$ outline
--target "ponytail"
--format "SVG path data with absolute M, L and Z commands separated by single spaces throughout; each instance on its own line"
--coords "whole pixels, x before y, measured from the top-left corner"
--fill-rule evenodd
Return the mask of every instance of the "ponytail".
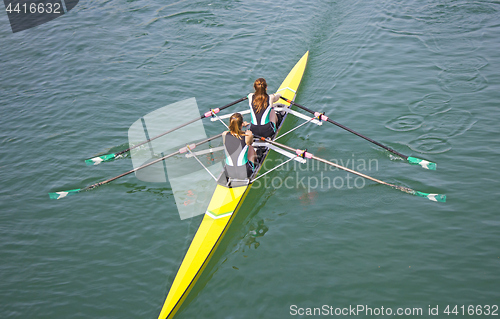
M 254 87 L 255 91 L 254 98 L 253 102 L 256 109 L 256 112 L 259 113 L 266 109 L 268 106 L 268 99 L 269 97 L 266 91 L 267 89 L 267 84 L 265 79 L 263 78 L 258 78 L 254 83 Z
M 242 127 L 243 122 L 243 118 L 241 114 L 239 113 L 234 113 L 230 118 L 229 129 L 230 133 L 234 136 L 240 139 L 244 134 L 241 129 Z

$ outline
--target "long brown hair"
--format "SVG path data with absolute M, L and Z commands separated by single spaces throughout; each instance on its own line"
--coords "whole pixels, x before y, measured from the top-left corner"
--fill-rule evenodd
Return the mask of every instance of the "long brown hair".
M 256 108 L 256 112 L 259 113 L 266 109 L 268 106 L 268 99 L 269 97 L 266 91 L 267 87 L 266 79 L 262 78 L 258 78 L 254 83 L 254 88 L 255 90 L 253 103 Z
M 234 136 L 240 139 L 242 138 L 240 137 L 246 134 L 241 130 L 243 122 L 243 118 L 241 114 L 239 113 L 233 113 L 230 118 L 229 129 L 230 133 Z

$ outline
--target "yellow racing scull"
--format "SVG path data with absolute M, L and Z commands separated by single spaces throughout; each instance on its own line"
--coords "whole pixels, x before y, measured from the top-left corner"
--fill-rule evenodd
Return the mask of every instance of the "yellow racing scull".
M 237 186 L 236 182 L 231 185 L 220 181 L 217 186 L 200 225 L 182 262 L 159 315 L 159 319 L 173 318 L 176 313 L 190 292 L 218 246 L 239 209 L 243 205 L 245 198 L 252 186 L 253 179 L 257 176 L 271 146 L 270 144 L 266 144 L 266 151 L 260 163 L 259 168 L 245 185 Z M 294 101 L 299 86 L 306 68 L 309 52 L 306 52 L 289 73 L 277 91 L 287 100 Z M 284 115 L 277 132 L 275 138 L 280 134 L 280 129 L 290 111 L 290 103 L 285 101 L 280 108 Z

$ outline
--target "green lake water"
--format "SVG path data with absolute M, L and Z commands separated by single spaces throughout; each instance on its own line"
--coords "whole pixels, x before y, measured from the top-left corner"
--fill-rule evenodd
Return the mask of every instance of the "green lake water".
M 327 306 L 340 309 L 359 306 L 393 310 L 393 316 L 359 313 L 359 317 L 392 318 L 398 309 L 422 308 L 422 317 L 446 318 L 446 305 L 491 307 L 500 306 L 500 216 L 499 212 L 500 100 L 500 1 L 173 1 L 106 1 L 82 0 L 72 11 L 48 23 L 12 34 L 6 12 L 0 15 L 0 318 L 157 318 L 177 270 L 202 218 L 180 220 L 170 185 L 141 182 L 133 174 L 91 191 L 59 200 L 49 200 L 48 192 L 84 187 L 132 169 L 130 157 L 88 168 L 82 160 L 94 155 L 128 147 L 127 128 L 140 117 L 168 104 L 194 97 L 202 110 L 222 106 L 250 93 L 254 79 L 264 76 L 273 92 L 299 58 L 309 49 L 309 61 L 296 101 L 397 150 L 438 163 L 436 172 L 411 166 L 369 143 L 330 124 L 303 126 L 280 141 L 353 168 L 381 180 L 426 192 L 447 194 L 447 203 L 437 203 L 321 166 L 290 167 L 270 173 L 267 186 L 252 190 L 216 255 L 177 318 L 294 318 L 292 309 Z M 218 122 L 206 126 L 208 136 L 222 131 Z M 181 123 L 189 120 L 178 110 L 171 110 Z M 475 312 L 464 316 L 460 313 L 449 317 L 485 317 Z M 428 311 L 438 305 L 440 316 L 429 316 Z M 243 102 L 227 111 L 246 109 Z

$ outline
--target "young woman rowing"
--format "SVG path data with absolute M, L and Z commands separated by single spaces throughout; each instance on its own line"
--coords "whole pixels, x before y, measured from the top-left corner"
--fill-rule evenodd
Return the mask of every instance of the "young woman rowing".
M 253 136 L 252 131 L 248 130 L 244 132 L 242 130 L 242 126 L 247 126 L 249 123 L 243 121 L 243 116 L 239 113 L 235 113 L 230 117 L 229 130 L 223 133 L 223 140 L 226 156 L 226 163 L 225 167 L 228 177 L 240 179 L 245 179 L 251 176 L 255 167 L 256 157 L 255 151 L 252 145 L 253 141 Z
M 264 78 L 259 78 L 254 83 L 255 92 L 248 95 L 249 104 L 251 112 L 252 120 L 250 129 L 257 137 L 270 137 L 275 134 L 277 125 L 277 117 L 275 112 L 272 108 L 273 103 L 278 101 L 281 95 L 279 93 L 268 95 L 267 92 L 267 84 Z

